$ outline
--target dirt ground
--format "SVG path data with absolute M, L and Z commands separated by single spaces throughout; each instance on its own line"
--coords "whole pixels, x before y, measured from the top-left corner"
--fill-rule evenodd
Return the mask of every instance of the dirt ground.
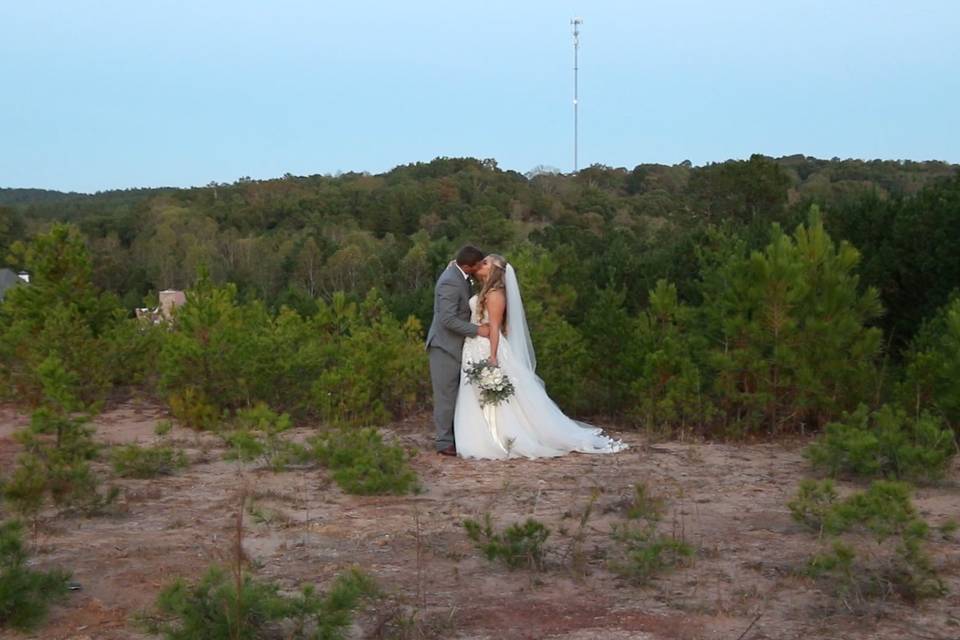
M 405 637 L 496 639 L 683 639 L 776 640 L 797 638 L 960 639 L 960 541 L 935 534 L 928 548 L 950 591 L 945 597 L 912 605 L 893 599 L 853 612 L 813 581 L 795 572 L 819 546 L 814 536 L 793 522 L 785 504 L 809 470 L 801 454 L 804 443 L 734 444 L 655 442 L 636 432 L 618 433 L 632 448 L 614 456 L 573 455 L 554 460 L 482 462 L 443 458 L 431 452 L 429 418 L 424 416 L 385 428 L 386 435 L 418 451 L 412 462 L 424 492 L 406 497 L 357 497 L 343 494 L 322 469 L 299 469 L 278 473 L 225 461 L 219 438 L 175 427 L 166 438 L 186 450 L 193 464 L 176 475 L 150 480 L 112 480 L 124 490 L 117 514 L 90 518 L 48 513 L 33 543 L 35 566 L 68 568 L 82 588 L 53 610 L 47 623 L 33 635 L 6 633 L 8 638 L 91 639 L 148 638 L 132 623 L 131 616 L 151 606 L 160 588 L 176 576 L 197 577 L 210 565 L 229 557 L 242 485 L 250 487 L 260 517 L 246 516 L 244 550 L 256 563 L 258 574 L 292 589 L 307 582 L 324 586 L 343 569 L 356 565 L 374 576 L 386 595 L 358 616 L 351 637 L 383 637 L 403 619 L 412 620 Z M 683 535 L 697 550 L 694 561 L 643 586 L 634 586 L 609 571 L 603 556 L 611 548 L 610 525 L 623 520 L 623 504 L 638 481 L 670 501 L 663 527 Z M 499 528 L 532 515 L 553 529 L 546 571 L 510 570 L 480 558 L 465 534 L 461 521 L 488 512 Z M 96 418 L 96 438 L 104 444 L 155 442 L 154 424 L 167 417 L 161 407 L 131 400 Z M 960 517 L 960 493 L 955 480 L 939 487 L 919 489 L 914 502 L 932 526 Z M 11 470 L 18 449 L 10 436 L 27 418 L 0 408 L 0 470 Z M 592 492 L 599 491 L 583 546 L 587 562 L 576 569 L 564 556 Z

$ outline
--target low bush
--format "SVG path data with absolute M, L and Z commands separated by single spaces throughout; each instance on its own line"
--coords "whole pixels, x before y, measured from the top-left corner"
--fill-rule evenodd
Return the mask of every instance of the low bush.
M 911 488 L 906 483 L 882 480 L 874 481 L 867 490 L 840 499 L 830 480 L 820 482 L 806 480 L 801 483 L 797 496 L 788 505 L 795 519 L 817 531 L 829 548 L 811 559 L 806 569 L 808 574 L 827 581 L 836 595 L 846 602 L 862 603 L 869 598 L 882 597 L 895 593 L 907 600 L 943 595 L 945 589 L 922 545 L 929 533 L 929 526 L 917 513 L 910 500 Z M 877 546 L 858 545 L 858 534 L 872 537 Z
M 505 563 L 510 569 L 525 568 L 543 570 L 545 551 L 544 545 L 551 531 L 543 524 L 530 517 L 522 523 L 512 524 L 502 532 L 494 532 L 490 513 L 485 515 L 482 523 L 472 519 L 464 520 L 463 524 L 469 537 L 489 561 L 493 562 L 499 560 Z
M 50 603 L 66 595 L 69 574 L 59 570 L 44 572 L 35 571 L 28 568 L 28 558 L 23 546 L 23 526 L 17 521 L 0 522 L 0 628 L 9 627 L 25 631 L 36 627 L 45 617 Z
M 644 483 L 635 485 L 631 503 L 626 508 L 627 521 L 613 526 L 611 536 L 617 546 L 609 563 L 610 568 L 616 573 L 636 584 L 645 584 L 664 571 L 688 562 L 694 555 L 694 548 L 674 533 L 668 535 L 660 532 L 661 522 L 666 509 L 666 502 L 664 498 L 652 494 Z
M 650 581 L 653 577 L 667 569 L 682 565 L 694 555 L 694 548 L 682 540 L 674 537 L 661 534 L 653 522 L 644 525 L 622 524 L 615 527 L 611 535 L 620 547 L 617 558 L 610 561 L 610 566 L 613 571 L 635 583 L 644 584 Z
M 97 511 L 115 499 L 119 492 L 113 487 L 105 494 L 99 492 L 99 480 L 89 466 L 89 461 L 97 456 L 97 447 L 93 441 L 88 416 L 78 412 L 82 405 L 72 383 L 73 377 L 56 356 L 51 355 L 38 367 L 37 375 L 44 389 L 43 405 L 33 413 L 29 427 L 16 433 L 15 437 L 24 447 L 13 474 L 3 482 L 2 495 L 22 517 L 36 517 L 48 495 L 57 506 L 78 508 L 88 513 Z
M 823 436 L 808 448 L 807 455 L 815 467 L 825 468 L 831 475 L 846 474 L 867 477 L 884 477 L 929 482 L 942 478 L 956 449 L 953 432 L 939 419 L 925 413 L 915 418 L 885 405 L 873 413 L 862 404 L 855 412 L 844 415 L 843 419 L 827 424 Z
M 373 428 L 358 429 L 337 429 L 311 439 L 312 455 L 324 466 L 332 471 L 334 479 L 345 492 L 358 495 L 389 494 L 400 495 L 416 491 L 419 487 L 416 474 L 410 467 L 408 462 L 409 456 L 403 448 L 385 443 L 377 430 Z
M 13 512 L 23 517 L 36 517 L 43 505 L 47 490 L 48 481 L 45 469 L 37 456 L 22 453 L 17 460 L 17 465 L 12 474 L 0 480 L 0 495 L 10 507 Z
M 162 590 L 157 600 L 157 616 L 146 625 L 150 632 L 160 634 L 168 640 L 226 640 L 280 637 L 295 639 L 322 639 L 333 640 L 345 637 L 354 612 L 364 597 L 373 595 L 376 591 L 373 580 L 356 570 L 339 576 L 325 595 L 320 595 L 312 585 L 305 586 L 295 595 L 282 594 L 279 584 L 244 575 L 238 582 L 234 574 L 214 566 L 194 585 L 178 579 Z
M 154 611 L 141 613 L 137 618 L 141 628 L 152 634 L 162 634 L 167 640 L 226 640 L 272 638 L 286 638 L 302 640 L 333 640 L 344 638 L 354 612 L 364 598 L 377 595 L 377 588 L 370 577 L 355 568 L 338 576 L 325 595 L 319 595 L 313 585 L 304 585 L 293 595 L 276 582 L 255 577 L 248 570 L 250 561 L 244 549 L 244 512 L 248 509 L 255 511 L 254 503 L 248 501 L 248 489 L 244 484 L 239 491 L 239 508 L 236 515 L 234 537 L 229 549 L 229 566 L 211 566 L 199 580 L 191 583 L 179 577 L 160 591 Z
M 282 471 L 292 464 L 309 460 L 309 453 L 305 447 L 290 441 L 284 435 L 292 426 L 290 417 L 287 413 L 277 414 L 263 403 L 258 403 L 255 407 L 238 411 L 235 422 L 236 426 L 234 430 L 221 433 L 230 448 L 227 455 L 227 459 L 235 459 L 247 462 L 258 460 L 269 466 L 275 471 Z
M 826 480 L 819 482 L 807 479 L 801 482 L 796 496 L 788 503 L 793 519 L 804 524 L 810 528 L 818 530 L 822 535 L 824 524 L 831 515 L 839 495 L 832 480 Z
M 170 433 L 173 427 L 173 423 L 169 419 L 165 419 L 157 422 L 154 428 L 154 434 L 162 438 Z
M 626 517 L 631 520 L 645 519 L 651 521 L 660 521 L 666 509 L 666 500 L 662 496 L 656 495 L 650 491 L 646 484 L 641 482 L 636 484 L 632 495 L 626 509 Z
M 122 477 L 147 478 L 172 474 L 177 470 L 187 466 L 187 459 L 182 450 L 166 446 L 143 447 L 135 443 L 114 448 L 111 452 L 111 462 L 115 472 Z
M 221 410 L 209 399 L 203 391 L 191 386 L 187 386 L 169 395 L 168 400 L 171 413 L 182 425 L 199 430 L 216 430 L 222 422 Z

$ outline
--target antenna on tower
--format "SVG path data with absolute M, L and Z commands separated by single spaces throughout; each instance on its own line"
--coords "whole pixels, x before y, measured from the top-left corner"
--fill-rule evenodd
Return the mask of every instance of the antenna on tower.
M 583 21 L 581 17 L 576 17 L 571 20 L 573 31 L 574 59 L 574 98 L 573 100 L 574 112 L 574 173 L 578 172 L 578 59 L 580 26 Z

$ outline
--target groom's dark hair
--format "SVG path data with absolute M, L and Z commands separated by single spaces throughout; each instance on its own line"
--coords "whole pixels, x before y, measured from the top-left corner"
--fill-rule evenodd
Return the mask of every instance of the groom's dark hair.
M 458 264 L 462 266 L 472 266 L 483 260 L 487 256 L 484 252 L 477 248 L 471 245 L 466 245 L 457 252 L 455 259 Z

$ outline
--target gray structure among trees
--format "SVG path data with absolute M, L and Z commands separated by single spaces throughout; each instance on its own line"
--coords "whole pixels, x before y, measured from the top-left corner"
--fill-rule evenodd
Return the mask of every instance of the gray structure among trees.
M 0 303 L 4 298 L 6 291 L 19 284 L 29 281 L 26 275 L 22 276 L 10 269 L 2 268 L 0 271 Z

